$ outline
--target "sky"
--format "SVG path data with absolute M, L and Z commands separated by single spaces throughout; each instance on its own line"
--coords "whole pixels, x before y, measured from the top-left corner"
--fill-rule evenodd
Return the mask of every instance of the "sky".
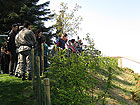
M 72 8 L 76 3 L 83 7 L 78 11 L 78 15 L 82 16 L 83 20 L 81 26 L 79 26 L 83 29 L 79 32 L 79 36 L 82 37 L 86 35 L 86 33 L 90 33 L 90 37 L 93 38 L 93 39 L 95 43 L 95 47 L 101 51 L 104 56 L 127 56 L 137 60 L 138 61 L 140 61 L 140 46 L 139 48 L 140 42 L 140 8 L 139 3 L 140 5 L 140 0 L 51 0 L 50 2 L 50 6 L 51 10 L 55 10 L 59 9 L 59 4 L 62 2 L 68 3 L 68 6 Z M 40 0 L 40 2 L 44 1 L 46 0 Z

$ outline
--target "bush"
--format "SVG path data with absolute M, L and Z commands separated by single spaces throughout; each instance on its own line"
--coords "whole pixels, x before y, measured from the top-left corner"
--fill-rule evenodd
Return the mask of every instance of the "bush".
M 109 87 L 110 89 L 111 81 L 111 76 L 112 66 L 117 65 L 115 59 L 111 58 L 100 57 L 99 55 L 95 56 L 92 56 L 91 54 L 83 52 L 79 55 L 75 53 L 70 54 L 70 56 L 68 57 L 64 56 L 66 55 L 66 51 L 64 50 L 62 50 L 56 53 L 58 54 L 54 56 L 51 59 L 51 64 L 49 68 L 48 69 L 47 77 L 50 78 L 51 82 L 51 100 L 53 105 L 90 105 L 94 102 L 95 103 L 100 100 L 101 102 L 101 98 L 103 101 L 105 97 L 105 93 L 106 95 Z M 94 76 L 95 75 L 97 70 L 103 70 L 101 69 L 105 69 L 107 70 L 106 75 L 107 73 L 107 78 L 105 79 L 106 85 L 104 92 L 101 96 L 96 99 L 93 94 L 94 94 L 94 84 L 96 80 Z

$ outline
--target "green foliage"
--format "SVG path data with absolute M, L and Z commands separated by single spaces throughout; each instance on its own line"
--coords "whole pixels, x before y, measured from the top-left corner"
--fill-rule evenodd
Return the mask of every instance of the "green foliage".
M 60 10 L 57 14 L 55 10 L 55 16 L 56 24 L 54 26 L 56 29 L 57 30 L 56 35 L 58 35 L 58 36 L 65 32 L 72 36 L 75 35 L 77 35 L 78 30 L 80 29 L 79 26 L 81 24 L 82 18 L 81 16 L 76 16 L 76 12 L 82 7 L 77 4 L 75 6 L 72 10 L 69 10 L 69 6 L 68 8 L 67 3 L 62 2 L 60 5 Z
M 52 92 L 51 96 L 55 98 L 52 99 L 53 102 L 51 103 L 56 104 L 65 104 L 69 105 L 71 104 L 75 105 L 84 103 L 87 104 L 90 102 L 90 96 L 89 98 L 90 91 L 89 91 L 91 88 L 90 84 L 92 85 L 93 80 L 94 82 L 94 78 L 90 78 L 92 77 L 92 75 L 88 73 L 87 67 L 86 67 L 84 59 L 82 57 L 75 54 L 71 54 L 70 57 L 65 57 L 65 54 L 62 55 L 63 51 L 62 52 L 58 52 L 58 56 L 54 56 L 52 59 L 53 64 L 51 66 L 49 69 L 51 71 L 48 73 L 48 77 L 52 80 L 52 83 L 51 94 Z
M 58 105 L 62 104 L 65 105 L 88 105 L 100 103 L 101 104 L 106 104 L 105 100 L 106 98 L 109 94 L 109 92 L 108 92 L 111 87 L 112 83 L 111 84 L 112 78 L 112 73 L 115 68 L 117 68 L 117 60 L 113 58 L 103 57 L 100 56 L 100 53 L 95 53 L 95 49 L 94 46 L 90 46 L 92 45 L 92 42 L 87 50 L 79 54 L 73 53 L 70 54 L 68 58 L 66 55 L 67 55 L 67 51 L 64 50 L 56 51 L 57 54 L 51 58 L 51 65 L 48 69 L 47 75 L 46 75 L 51 81 L 51 96 L 52 104 Z M 98 85 L 102 86 L 103 85 L 102 91 L 96 97 L 95 94 L 95 89 Z M 98 79 L 104 80 L 103 84 L 98 84 Z M 98 74 L 102 72 L 102 75 Z

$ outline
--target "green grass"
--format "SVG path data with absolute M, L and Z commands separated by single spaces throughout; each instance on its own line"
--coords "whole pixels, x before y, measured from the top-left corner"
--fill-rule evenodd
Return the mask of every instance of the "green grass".
M 36 105 L 35 103 L 35 99 L 33 93 L 32 86 L 32 82 L 28 81 L 22 81 L 20 78 L 12 77 L 6 74 L 0 74 L 0 105 Z
M 135 91 L 136 87 L 136 81 L 134 77 L 135 73 L 130 71 L 129 69 L 119 69 L 114 71 L 118 73 L 114 73 L 113 77 L 112 78 L 112 87 L 109 92 L 110 92 L 110 94 L 107 100 L 109 105 L 139 105 L 139 104 L 135 102 L 132 98 L 132 92 Z
M 111 83 L 112 84 L 110 90 L 109 88 L 109 93 L 106 98 L 105 100 L 107 105 L 139 105 L 139 103 L 135 102 L 132 98 L 132 94 L 136 89 L 136 73 L 135 73 L 131 70 L 130 69 L 126 69 L 116 68 L 116 69 L 111 72 L 113 72 Z M 94 75 L 96 80 L 94 84 L 95 86 L 94 95 L 97 96 L 98 96 L 103 93 L 104 90 L 106 86 L 105 81 L 106 80 L 108 76 L 107 74 L 107 70 L 103 70 L 99 69 L 100 70 L 96 70 L 96 75 Z
M 22 81 L 21 79 L 14 77 L 12 77 L 6 74 L 0 74 L 0 105 L 36 105 L 36 103 L 32 88 L 32 82 L 30 81 Z M 113 71 L 112 83 L 112 87 L 109 89 L 109 93 L 105 100 L 107 105 L 140 105 L 132 99 L 132 91 L 133 93 L 136 89 L 136 77 L 139 76 L 128 69 L 125 70 L 121 69 L 117 69 Z M 106 79 L 107 75 L 106 71 L 100 70 L 96 70 L 97 74 L 95 76 L 96 80 L 94 86 L 95 84 L 95 91 L 94 89 L 95 94 L 94 95 L 96 96 L 103 92 L 104 91 L 104 87 L 106 86 L 104 82 L 104 79 Z

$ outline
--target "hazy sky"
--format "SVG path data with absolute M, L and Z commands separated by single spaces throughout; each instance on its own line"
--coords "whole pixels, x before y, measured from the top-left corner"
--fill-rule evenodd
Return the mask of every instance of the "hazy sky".
M 83 21 L 81 26 L 82 30 L 82 31 L 79 32 L 79 36 L 83 36 L 87 33 L 90 33 L 92 38 L 94 39 L 96 48 L 102 51 L 103 55 L 112 56 L 129 56 L 136 59 L 140 59 L 140 47 L 139 49 L 140 41 L 140 5 L 140 0 L 51 0 L 50 2 L 50 6 L 52 10 L 54 9 L 58 9 L 59 7 L 60 2 L 64 2 L 69 4 L 67 5 L 70 7 L 74 7 L 75 3 L 76 3 L 83 7 L 79 10 L 79 15 L 83 16 Z M 40 0 L 43 1 L 45 0 Z

